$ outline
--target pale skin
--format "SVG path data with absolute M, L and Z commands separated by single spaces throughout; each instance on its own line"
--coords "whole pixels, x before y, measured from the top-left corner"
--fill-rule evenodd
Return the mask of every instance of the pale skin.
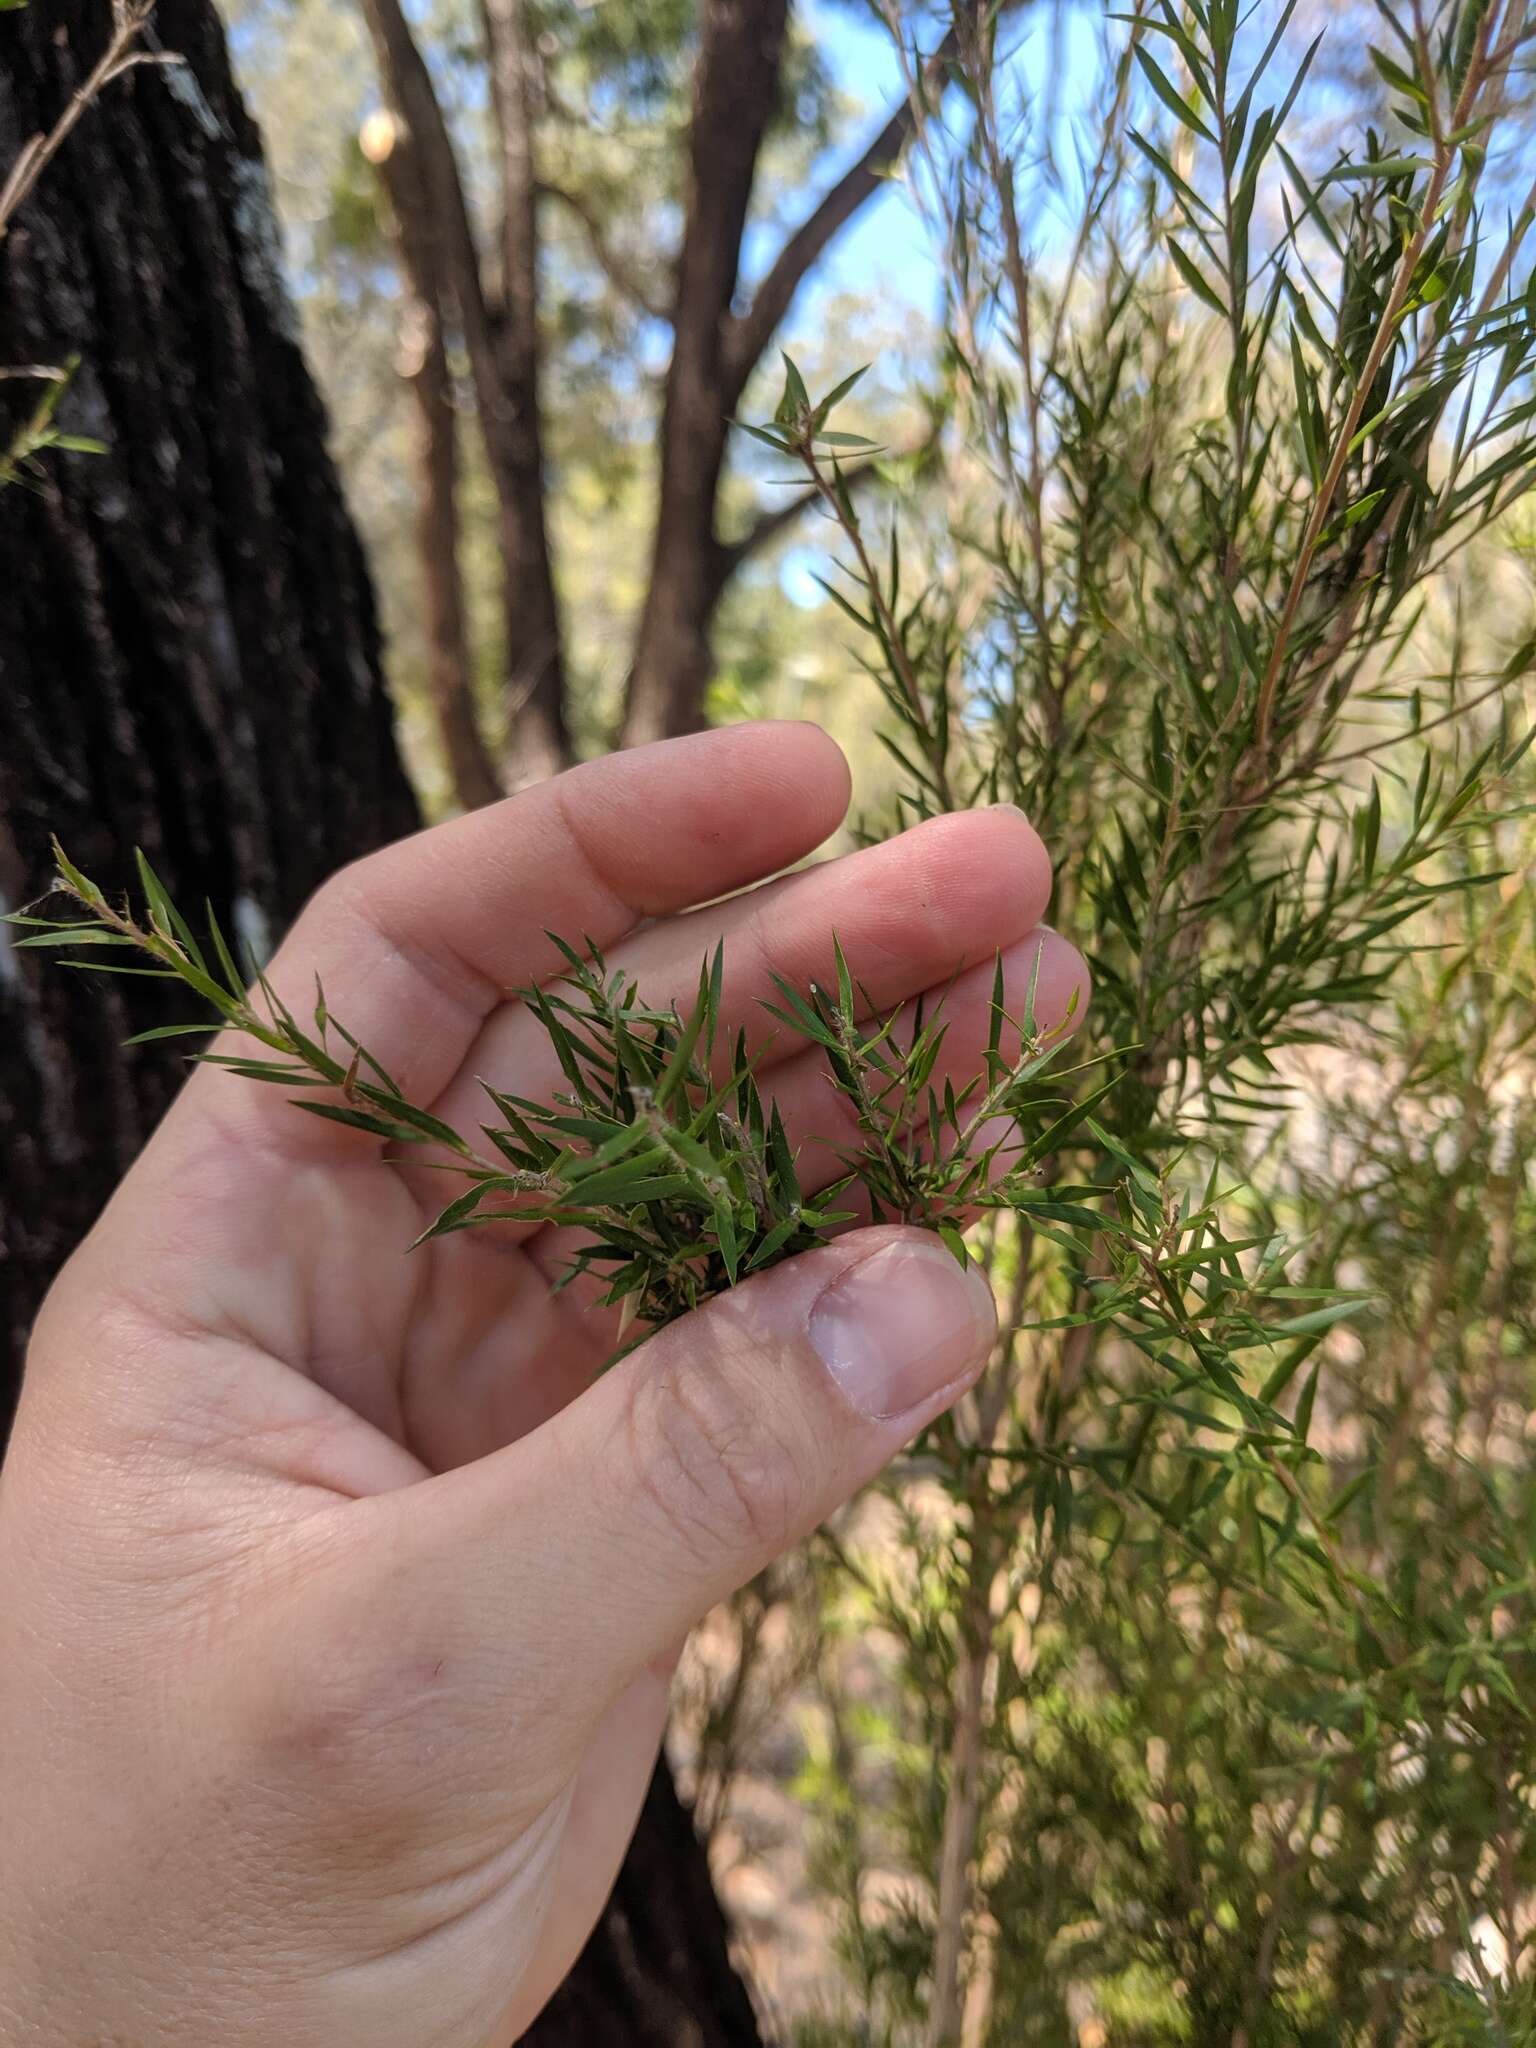
M 0 2038 L 38 2048 L 336 2048 L 503 2048 L 527 2027 L 572 1964 L 609 1891 L 653 1767 L 677 1645 L 700 1615 L 844 1502 L 975 1379 L 995 1335 L 991 1297 L 925 1233 L 866 1227 L 756 1278 L 661 1333 L 599 1378 L 618 1331 L 587 1290 L 550 1293 L 571 1245 L 511 1225 L 404 1250 L 446 1195 L 442 1178 L 388 1164 L 378 1143 L 290 1108 L 282 1092 L 199 1068 L 48 1299 L 35 1331 L 12 1448 L 0 1478 Z M 887 844 L 762 885 L 834 832 L 849 799 L 843 758 L 812 726 L 765 724 L 699 736 L 599 762 L 356 864 L 318 893 L 280 951 L 271 979 L 297 1008 L 322 973 L 329 1004 L 417 1100 L 471 1131 L 481 1112 L 477 1076 L 529 1097 L 559 1086 L 540 1033 L 507 992 L 559 968 L 545 930 L 590 935 L 658 1001 L 687 996 L 703 953 L 724 935 L 726 1011 L 766 1041 L 764 1073 L 812 1181 L 830 1179 L 845 1131 L 817 1059 L 758 1011 L 774 971 L 797 983 L 828 974 L 833 931 L 881 1009 L 951 984 L 949 1066 L 961 1078 L 979 1062 L 997 950 L 1019 1007 L 1037 961 L 1041 1021 L 1063 1018 L 1087 974 L 1070 946 L 1040 925 L 1051 883 L 1045 848 L 1017 811 L 932 820 Z

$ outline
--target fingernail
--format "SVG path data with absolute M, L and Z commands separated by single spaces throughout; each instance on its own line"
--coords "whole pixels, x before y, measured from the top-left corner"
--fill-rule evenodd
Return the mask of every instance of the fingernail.
M 914 1239 L 883 1245 L 844 1273 L 817 1298 L 810 1315 L 809 1334 L 813 1345 L 851 1406 L 870 1419 L 895 1419 L 929 1402 L 937 1393 L 981 1369 L 996 1331 L 996 1310 L 988 1283 L 975 1267 L 963 1268 L 940 1242 Z
M 1000 801 L 986 807 L 989 811 L 997 812 L 1010 813 L 1029 822 L 1028 815 L 1019 804 L 1009 801 Z

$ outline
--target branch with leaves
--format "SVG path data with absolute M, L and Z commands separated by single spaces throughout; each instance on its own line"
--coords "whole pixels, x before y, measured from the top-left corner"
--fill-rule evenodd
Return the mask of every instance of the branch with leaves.
M 949 1027 L 941 1000 L 901 1030 L 901 1012 L 875 1013 L 835 942 L 836 986 L 798 991 L 781 980 L 767 1014 L 820 1052 L 853 1131 L 835 1183 L 808 1198 L 776 1107 L 762 1096 L 743 1032 L 727 1045 L 720 1028 L 723 950 L 714 950 L 688 1009 L 651 1007 L 625 972 L 557 938 L 567 969 L 557 982 L 516 992 L 545 1033 L 567 1086 L 547 1103 L 484 1087 L 492 1114 L 473 1140 L 410 1098 L 329 1007 L 318 985 L 312 1015 L 301 1021 L 258 968 L 242 974 L 212 914 L 202 943 L 140 853 L 141 916 L 115 904 L 56 847 L 58 884 L 78 913 L 61 919 L 15 912 L 16 948 L 64 949 L 75 969 L 146 974 L 182 984 L 227 1034 L 192 1057 L 245 1080 L 290 1088 L 293 1107 L 427 1157 L 466 1183 L 416 1242 L 509 1219 L 572 1227 L 583 1235 L 566 1278 L 592 1273 L 603 1279 L 602 1300 L 651 1329 L 745 1277 L 819 1243 L 856 1214 L 935 1230 L 962 1263 L 970 1256 L 963 1233 L 983 1214 L 1011 1214 L 1087 1259 L 1102 1240 L 1117 1278 L 1087 1313 L 1164 1340 L 1170 1369 L 1183 1345 L 1267 1449 L 1289 1429 L 1265 1395 L 1245 1388 L 1225 1360 L 1240 1337 L 1274 1344 L 1310 1327 L 1270 1313 L 1264 1275 L 1228 1296 L 1217 1340 L 1181 1278 L 1189 1246 L 1216 1231 L 1215 1208 L 1170 1213 L 1167 1192 L 1148 1168 L 1106 1135 L 1092 1114 L 1117 1087 L 1125 1061 L 1115 1052 L 1066 1061 L 1072 1014 L 1048 1029 L 1037 1022 L 1033 980 L 1018 1016 L 1010 1014 L 999 961 L 978 1072 L 961 1085 L 936 1078 Z M 1044 1179 L 1045 1168 L 1082 1132 L 1115 1152 L 1127 1177 L 1122 1199 L 1101 1208 L 1102 1190 Z M 158 1027 L 134 1042 L 207 1034 L 209 1019 Z
M 1141 2018 L 1148 2041 L 1300 2036 L 1319 2010 L 1342 2041 L 1371 2041 L 1411 1978 L 1415 2038 L 1493 2042 L 1489 2012 L 1523 2011 L 1532 1950 L 1517 1907 L 1536 1870 L 1520 1828 L 1536 1627 L 1529 1452 L 1495 1418 L 1530 1411 L 1536 1230 L 1530 1196 L 1532 653 L 1527 582 L 1536 328 L 1510 79 L 1526 34 L 1524 11 L 1450 5 L 1386 22 L 1376 68 L 1411 139 L 1325 140 L 1321 165 L 1302 159 L 1312 57 L 1304 38 L 1274 86 L 1293 10 L 1157 4 L 1105 27 L 1096 101 L 1065 170 L 999 33 L 964 39 L 968 128 L 929 136 L 946 286 L 948 495 L 887 534 L 842 479 L 870 450 L 791 365 L 774 419 L 742 424 L 815 491 L 832 535 L 828 580 L 880 697 L 895 788 L 865 832 L 987 798 L 1019 801 L 1061 856 L 1051 916 L 1093 963 L 1092 1041 L 1123 1048 L 1127 1070 L 1040 1171 L 1120 1224 L 1088 1241 L 1004 1212 L 981 1242 L 1008 1312 L 993 1375 L 921 1455 L 922 1498 L 897 1475 L 898 1557 L 840 1570 L 832 1613 L 851 1629 L 878 1623 L 903 1647 L 876 1752 L 898 1791 L 900 1859 L 917 1904 L 890 1941 L 862 1907 L 892 1851 L 817 1779 L 862 2018 L 952 2048 L 961 2023 L 990 2043 L 1070 2032 L 1063 1984 L 1093 1984 L 1097 2011 Z M 1445 1905 L 1451 1879 L 1509 1944 L 1464 2032 L 1442 2031 L 1462 1917 Z M 1032 217 L 1063 199 L 1081 207 L 1066 265 L 1031 249 Z M 1448 1842 L 1428 1791 L 1453 1768 L 1480 1820 Z M 1144 1742 L 1172 1760 L 1139 1773 Z
M 667 1321 L 740 1278 L 813 1245 L 854 1212 L 838 1206 L 857 1189 L 870 1216 L 933 1228 L 964 1261 L 962 1230 L 978 1211 L 1040 1201 L 1030 1179 L 1039 1155 L 1075 1117 L 1062 1085 L 1074 1072 L 1057 1060 L 1065 1025 L 1045 1033 L 1035 1023 L 1031 988 L 1022 1020 L 1007 1017 L 999 968 L 983 1074 L 960 1089 L 930 1085 L 948 1029 L 940 1008 L 899 1040 L 896 1014 L 875 1020 L 838 949 L 836 989 L 799 993 L 782 982 L 771 1016 L 825 1053 L 830 1081 L 848 1103 L 859 1135 L 834 1186 L 807 1199 L 777 1109 L 763 1100 L 742 1036 L 731 1047 L 718 1042 L 723 958 L 718 948 L 702 970 L 695 1003 L 685 1012 L 647 1006 L 632 979 L 559 940 L 568 970 L 559 983 L 518 992 L 544 1029 L 568 1087 L 553 1103 L 536 1103 L 486 1086 L 494 1116 L 473 1141 L 409 1098 L 317 993 L 312 1017 L 301 1022 L 257 970 L 251 995 L 212 914 L 205 946 L 139 855 L 144 915 L 116 906 L 56 848 L 60 886 L 82 914 L 71 920 L 19 913 L 7 920 L 27 930 L 16 947 L 79 950 L 63 964 L 105 972 L 147 973 L 183 984 L 234 1038 L 192 1057 L 243 1078 L 296 1089 L 295 1107 L 402 1147 L 425 1148 L 470 1185 L 446 1205 L 419 1242 L 508 1217 L 576 1227 L 588 1234 L 571 1272 L 602 1272 L 607 1300 L 650 1326 Z M 208 1021 L 159 1027 L 144 1039 L 206 1034 Z M 1046 1215 L 1098 1228 L 1098 1218 L 1047 1203 Z M 1022 1049 L 1011 1061 L 1000 1051 L 1005 1029 L 1016 1032 Z M 140 966 L 100 959 L 101 949 L 141 956 Z
M 0 183 L 0 244 L 4 241 L 14 217 L 82 117 L 106 88 L 136 66 L 180 62 L 175 54 L 138 48 L 154 13 L 154 0 L 113 0 L 111 30 L 106 46 L 51 128 L 31 136 Z M 43 363 L 0 369 L 0 380 L 40 381 L 48 387 L 0 453 L 0 490 L 29 475 L 39 457 L 53 449 L 98 454 L 106 451 L 98 440 L 61 431 L 55 424 L 56 414 L 79 364 L 74 360 L 62 367 Z M 0 0 L 0 11 L 14 11 L 28 0 Z

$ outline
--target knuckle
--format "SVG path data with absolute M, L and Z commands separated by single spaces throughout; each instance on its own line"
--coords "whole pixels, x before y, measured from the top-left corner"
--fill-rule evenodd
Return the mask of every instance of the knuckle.
M 346 917 L 356 916 L 361 906 L 367 903 L 378 877 L 380 854 L 374 853 L 349 860 L 326 876 L 313 891 L 305 908 L 307 912 L 320 912 Z
M 638 1378 L 629 1406 L 630 1451 L 640 1485 L 666 1527 L 694 1563 L 718 1563 L 722 1552 L 773 1555 L 787 1546 L 796 1532 L 796 1461 L 793 1448 L 774 1424 L 768 1401 L 756 1397 L 751 1375 L 737 1368 L 710 1372 L 669 1367 Z
M 351 862 L 322 883 L 313 900 L 327 922 L 358 927 L 371 943 L 400 963 L 432 996 L 482 1016 L 503 993 L 499 985 L 456 950 L 442 920 L 429 932 L 414 928 L 414 919 L 402 915 L 397 899 L 401 885 L 409 882 L 412 841 L 398 842 Z

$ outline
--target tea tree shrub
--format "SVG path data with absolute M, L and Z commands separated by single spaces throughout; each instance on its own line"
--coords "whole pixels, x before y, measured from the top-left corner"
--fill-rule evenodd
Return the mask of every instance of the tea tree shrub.
M 809 2042 L 1512 2042 L 1532 2037 L 1532 1676 L 1533 952 L 1530 702 L 1531 141 L 1519 108 L 1531 29 L 1522 7 L 1377 8 L 1366 23 L 1378 108 L 1320 85 L 1331 53 L 1293 9 L 1193 5 L 1105 18 L 1095 100 L 1065 122 L 1034 92 L 1029 26 L 1005 14 L 958 25 L 961 112 L 928 120 L 913 181 L 947 265 L 946 502 L 882 524 L 839 487 L 851 397 L 828 413 L 795 380 L 763 437 L 823 486 L 837 591 L 885 700 L 900 787 L 887 821 L 1001 796 L 1025 805 L 1061 859 L 1053 918 L 1091 957 L 1096 991 L 1077 1053 L 1113 1050 L 1110 1085 L 1040 1172 L 1146 1225 L 1136 1250 L 1010 1213 L 981 1234 L 1010 1322 L 989 1380 L 892 1484 L 901 1535 L 862 1550 L 852 1529 L 827 1588 L 823 1718 L 804 1777 L 852 1986 L 842 2017 L 807 2023 Z M 899 1648 L 872 1707 L 867 1660 L 839 1649 L 873 1627 Z M 1149 1295 L 1101 1314 L 1131 1255 L 1157 1267 Z M 1293 1310 L 1261 1335 L 1234 1326 L 1258 1288 Z

